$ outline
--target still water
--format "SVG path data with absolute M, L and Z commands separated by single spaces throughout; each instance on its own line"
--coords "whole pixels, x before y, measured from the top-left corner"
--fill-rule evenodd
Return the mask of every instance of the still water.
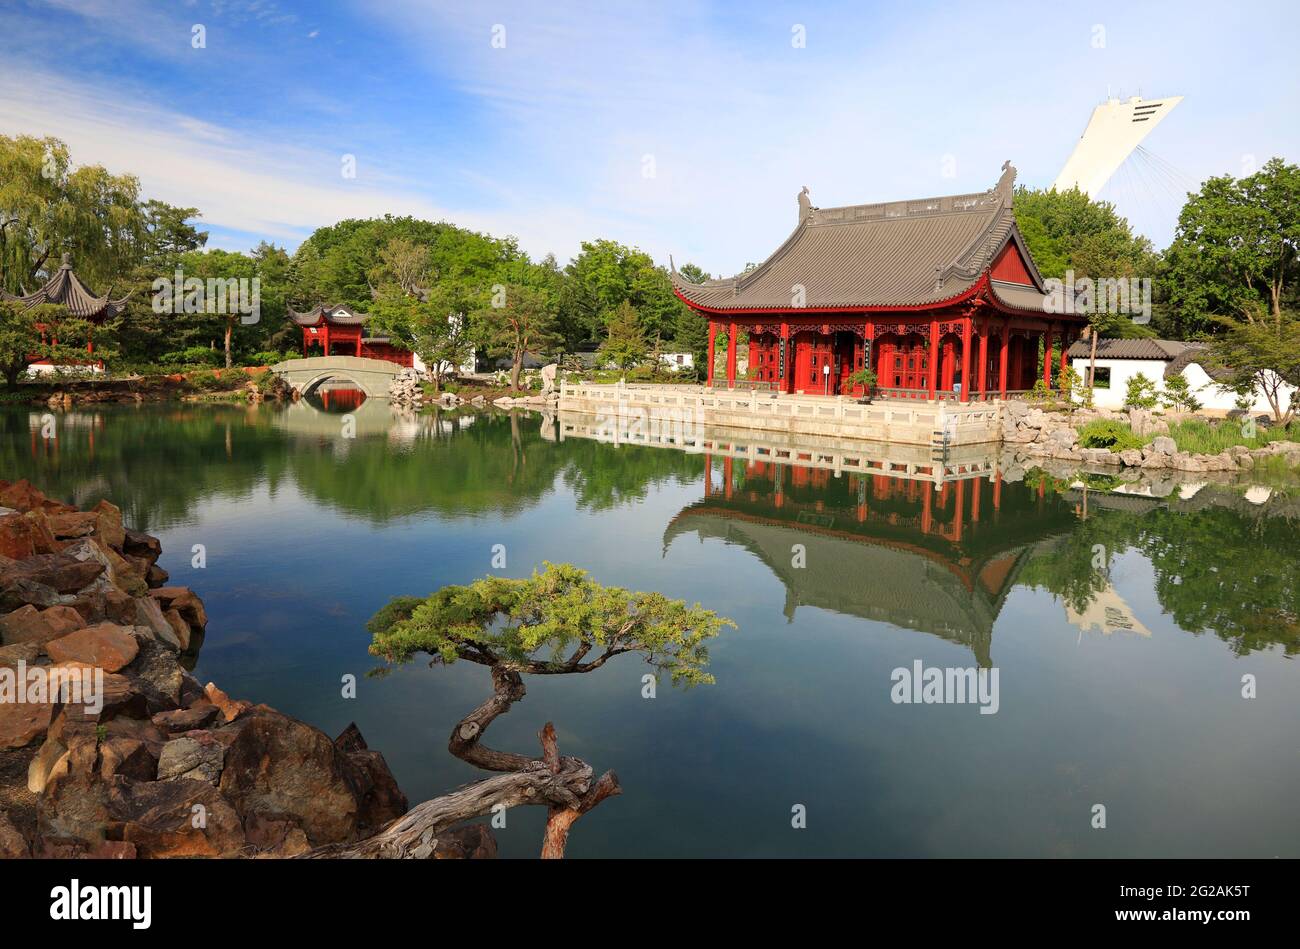
M 1031 471 L 1022 481 L 984 475 L 940 485 L 879 474 L 864 475 L 557 436 L 540 415 L 396 415 L 380 403 L 277 407 L 194 406 L 90 407 L 57 415 L 57 440 L 40 438 L 41 412 L 0 409 L 0 478 L 27 477 L 52 495 L 84 506 L 109 497 L 133 525 L 159 535 L 173 583 L 192 586 L 204 597 L 210 621 L 195 675 L 337 734 L 352 720 L 385 756 L 412 803 L 483 776 L 445 750 L 452 725 L 491 692 L 484 667 L 410 665 L 377 679 L 363 624 L 386 600 L 489 574 L 495 545 L 505 545 L 507 575 L 523 576 L 545 560 L 575 562 L 603 582 L 699 602 L 736 621 L 710 648 L 715 684 L 642 698 L 644 665 L 629 654 L 588 675 L 531 678 L 526 699 L 491 726 L 488 745 L 530 753 L 542 723 L 554 721 L 563 752 L 618 772 L 625 792 L 580 820 L 569 843 L 570 856 L 1299 856 L 1300 592 L 1300 485 L 1274 485 L 1267 503 L 1251 503 L 1238 488 L 1208 486 L 1186 500 L 1168 501 L 1081 488 Z M 997 714 L 973 704 L 899 704 L 891 700 L 894 670 L 925 667 L 997 670 Z M 504 856 L 535 856 L 545 815 L 538 808 L 517 808 L 497 834 Z M 343 698 L 342 679 L 357 676 L 357 697 Z M 806 809 L 806 829 L 792 828 L 792 808 Z M 1255 698 L 1243 698 L 1243 676 L 1254 676 Z

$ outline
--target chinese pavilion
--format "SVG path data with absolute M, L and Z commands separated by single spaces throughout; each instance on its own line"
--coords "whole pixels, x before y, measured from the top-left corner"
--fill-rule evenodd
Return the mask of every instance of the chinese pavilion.
M 328 306 L 318 305 L 304 314 L 289 310 L 290 319 L 302 329 L 302 353 L 306 357 L 313 346 L 319 346 L 324 356 L 345 355 L 389 361 L 405 367 L 413 366 L 413 352 L 395 344 L 387 337 L 367 335 L 364 328 L 370 316 L 345 305 Z
M 1087 323 L 1084 316 L 1049 312 L 1043 282 L 1015 222 L 1012 206 L 1015 169 L 1007 162 L 997 186 L 985 192 L 888 203 L 826 208 L 812 207 L 806 187 L 799 196 L 799 221 L 793 233 L 767 260 L 747 273 L 693 284 L 672 269 L 676 296 L 709 319 L 708 384 L 714 386 L 714 354 L 718 333 L 726 333 L 726 386 L 737 386 L 737 335 L 749 334 L 749 380 L 782 392 L 859 395 L 865 390 L 849 378 L 868 365 L 877 375 L 875 394 L 890 398 L 973 400 L 1000 397 L 1032 388 L 1040 370 L 1049 388 L 1056 370 L 1066 367 L 1066 350 Z
M 78 278 L 72 268 L 70 254 L 64 253 L 59 267 L 43 286 L 32 292 L 18 297 L 0 290 L 0 299 L 19 302 L 27 309 L 46 304 L 63 307 L 71 317 L 85 320 L 93 325 L 100 325 L 124 312 L 130 293 L 118 299 L 112 299 L 111 290 L 103 296 L 96 295 Z M 87 353 L 94 356 L 93 336 L 87 340 Z M 33 365 L 49 365 L 39 361 Z

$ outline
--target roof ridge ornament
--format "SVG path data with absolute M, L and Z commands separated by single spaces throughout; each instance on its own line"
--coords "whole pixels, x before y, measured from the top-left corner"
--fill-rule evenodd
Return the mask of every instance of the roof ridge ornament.
M 1002 174 L 994 188 L 990 190 L 1002 197 L 1005 204 L 1010 205 L 1012 201 L 1017 171 L 1008 158 L 1001 166 Z
M 811 220 L 815 220 L 814 213 L 818 209 L 811 205 L 809 188 L 805 184 L 797 197 L 799 209 L 799 225 Z

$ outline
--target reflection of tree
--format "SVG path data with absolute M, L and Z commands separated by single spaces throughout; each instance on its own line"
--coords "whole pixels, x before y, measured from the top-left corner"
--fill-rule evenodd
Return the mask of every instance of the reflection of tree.
M 650 486 L 671 481 L 681 484 L 696 482 L 702 477 L 703 462 L 701 457 L 683 452 L 643 446 L 613 446 L 587 439 L 566 440 L 565 463 L 563 475 L 565 483 L 575 491 L 580 506 L 593 510 L 607 510 L 644 498 Z
M 1139 521 L 1139 545 L 1156 569 L 1156 592 L 1162 605 L 1182 628 L 1195 632 L 1211 630 L 1240 656 L 1275 644 L 1283 646 L 1289 655 L 1300 653 L 1300 556 L 1295 540 L 1296 524 L 1281 518 L 1250 518 L 1225 508 L 1208 508 L 1190 516 L 1162 508 L 1151 512 Z
M 267 414 L 232 405 L 144 407 L 112 406 L 54 414 L 57 439 L 43 440 L 39 432 L 43 413 L 26 410 L 0 411 L 0 470 L 6 478 L 27 477 L 49 495 L 84 507 L 106 497 L 123 509 L 126 522 L 141 530 L 157 530 L 187 519 L 197 501 L 216 496 L 237 500 L 250 497 L 257 486 L 267 482 L 273 491 L 286 475 L 287 460 L 283 436 L 272 428 Z
M 1289 654 L 1300 654 L 1300 550 L 1294 542 L 1296 526 L 1292 519 L 1254 515 L 1218 505 L 1186 512 L 1159 506 L 1144 512 L 1097 508 L 1054 548 L 1033 557 L 1020 576 L 1022 582 L 1051 591 L 1080 613 L 1110 584 L 1110 565 L 1116 555 L 1132 548 L 1148 559 L 1155 570 L 1155 591 L 1160 604 L 1182 629 L 1198 634 L 1208 630 L 1226 642 L 1238 656 L 1279 644 Z M 1093 568 L 1096 545 L 1104 547 L 1105 569 Z

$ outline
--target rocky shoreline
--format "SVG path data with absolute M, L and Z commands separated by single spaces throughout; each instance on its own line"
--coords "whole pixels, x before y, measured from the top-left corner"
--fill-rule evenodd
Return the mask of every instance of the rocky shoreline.
M 355 724 L 335 738 L 266 706 L 231 698 L 214 683 L 202 684 L 189 673 L 208 621 L 200 598 L 186 587 L 168 585 L 157 538 L 125 528 L 120 510 L 105 500 L 86 512 L 48 498 L 26 481 L 0 483 L 0 857 L 166 858 L 171 857 L 291 857 L 368 838 L 407 812 L 408 804 L 380 752 L 368 748 Z M 471 824 L 431 841 L 428 856 L 493 856 L 496 847 L 485 827 Z
M 1004 403 L 1001 426 L 1004 447 L 1025 461 L 1048 460 L 1082 463 L 1086 465 L 1153 470 L 1167 469 L 1187 473 L 1251 471 L 1262 460 L 1272 457 L 1282 457 L 1290 468 L 1300 466 L 1300 442 L 1276 441 L 1260 448 L 1234 446 L 1217 454 L 1197 454 L 1179 451 L 1174 440 L 1168 436 L 1168 422 L 1148 410 L 1134 409 L 1124 412 L 1096 409 L 1078 409 L 1070 414 L 1048 411 L 1023 402 Z M 1108 448 L 1083 447 L 1079 440 L 1079 430 L 1096 421 L 1116 422 L 1127 426 L 1137 437 L 1148 440 L 1142 447 L 1113 451 Z

